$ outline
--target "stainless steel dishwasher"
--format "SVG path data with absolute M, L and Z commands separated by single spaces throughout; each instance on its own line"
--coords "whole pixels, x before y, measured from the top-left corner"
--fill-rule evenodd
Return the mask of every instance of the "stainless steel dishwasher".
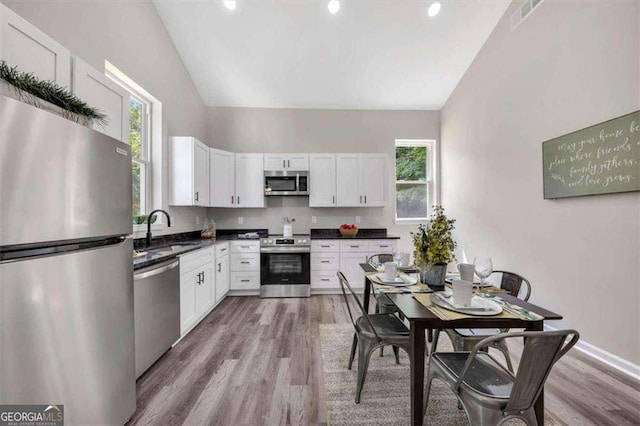
M 180 290 L 179 259 L 172 259 L 134 272 L 134 310 L 135 332 L 135 364 L 136 378 L 140 377 L 145 371 L 177 341 L 180 336 Z

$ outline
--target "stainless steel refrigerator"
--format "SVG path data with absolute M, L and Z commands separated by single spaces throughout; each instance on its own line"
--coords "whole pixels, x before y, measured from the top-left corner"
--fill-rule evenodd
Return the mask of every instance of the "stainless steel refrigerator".
M 64 404 L 65 424 L 124 424 L 135 411 L 134 321 L 132 254 L 131 162 L 129 145 L 45 111 L 0 95 L 0 404 Z

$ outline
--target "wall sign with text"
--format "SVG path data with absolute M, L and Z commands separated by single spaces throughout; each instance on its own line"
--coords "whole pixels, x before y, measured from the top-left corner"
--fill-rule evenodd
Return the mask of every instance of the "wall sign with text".
M 554 139 L 543 142 L 543 173 L 544 199 L 550 199 L 578 196 L 636 191 L 640 191 L 640 110 Z

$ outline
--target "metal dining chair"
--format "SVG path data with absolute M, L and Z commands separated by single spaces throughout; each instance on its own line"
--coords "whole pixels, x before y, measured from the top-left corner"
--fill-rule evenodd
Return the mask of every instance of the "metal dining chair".
M 561 330 L 546 332 L 522 332 L 503 334 L 489 337 L 478 342 L 471 352 L 431 353 L 425 391 L 425 413 L 427 407 L 432 380 L 436 378 L 443 380 L 450 386 L 464 409 L 471 425 L 496 425 L 513 418 L 521 419 L 529 425 L 538 426 L 534 410 L 534 405 L 554 364 L 574 346 L 579 339 L 579 333 L 575 330 Z M 524 337 L 524 348 L 516 375 L 505 369 L 495 358 L 482 350 L 496 341 L 519 337 Z M 565 343 L 570 335 L 570 341 Z
M 382 293 L 377 294 L 373 291 L 373 287 L 372 285 L 371 290 L 376 300 L 375 313 L 399 313 L 399 311 L 393 303 L 386 294 Z M 380 265 L 384 265 L 385 262 L 393 262 L 393 254 L 382 253 L 380 254 L 376 254 L 368 257 L 367 262 L 368 264 L 377 269 Z
M 410 342 L 409 337 L 409 329 L 396 315 L 388 313 L 368 314 L 357 295 L 342 272 L 337 272 L 348 312 L 355 330 L 348 366 L 350 371 L 358 348 L 358 369 L 355 402 L 359 403 L 367 372 L 369 361 L 372 354 L 376 349 L 388 345 L 393 346 L 397 365 L 399 362 L 399 347 L 409 353 Z M 349 293 L 361 315 L 356 320 L 351 309 L 348 293 Z
M 469 351 L 480 341 L 487 337 L 502 333 L 506 333 L 510 329 L 502 329 L 493 328 L 489 329 L 445 329 L 452 342 L 455 351 Z M 528 301 L 531 293 L 531 284 L 527 279 L 517 273 L 498 270 L 491 275 L 501 274 L 500 283 L 500 288 L 507 290 L 510 295 L 518 298 L 522 291 L 522 300 Z M 503 340 L 493 341 L 492 347 L 502 352 L 505 358 L 509 371 L 513 372 L 513 368 L 508 347 Z M 434 330 L 432 345 L 432 352 L 436 352 L 440 330 Z

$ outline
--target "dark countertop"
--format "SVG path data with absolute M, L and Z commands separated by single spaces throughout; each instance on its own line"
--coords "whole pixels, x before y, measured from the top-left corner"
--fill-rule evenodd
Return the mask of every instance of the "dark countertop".
M 334 228 L 329 228 L 325 229 L 311 229 L 310 233 L 311 239 L 341 239 L 345 240 L 360 239 L 399 239 L 401 237 L 387 234 L 386 228 L 360 228 L 356 236 L 354 237 L 345 237 L 341 235 L 338 229 Z
M 152 239 L 152 244 L 150 248 L 145 247 L 146 243 L 144 238 L 134 239 L 134 249 L 148 253 L 146 256 L 140 257 L 133 260 L 134 271 L 151 266 L 155 264 L 163 262 L 184 254 L 221 243 L 236 240 L 247 240 L 238 237 L 238 233 L 253 232 L 257 232 L 260 236 L 264 236 L 268 234 L 267 229 L 250 229 L 246 230 L 219 230 L 215 239 L 202 239 L 199 231 L 159 236 Z M 180 249 L 163 252 L 154 251 L 154 249 L 160 249 L 173 245 L 180 245 Z M 248 239 L 256 241 L 260 239 Z

